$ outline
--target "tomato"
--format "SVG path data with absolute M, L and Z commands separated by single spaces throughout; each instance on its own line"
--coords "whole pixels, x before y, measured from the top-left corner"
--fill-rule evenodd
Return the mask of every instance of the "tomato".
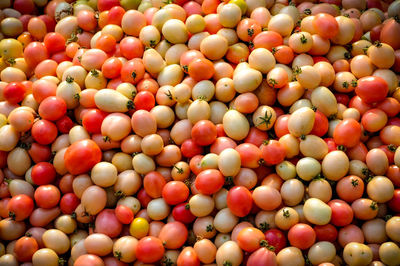
M 45 35 L 44 40 L 43 42 L 47 49 L 50 54 L 55 54 L 55 53 L 63 51 L 65 48 L 66 41 L 64 37 L 59 33 L 55 32 L 50 32 Z
M 320 137 L 321 137 L 325 135 L 328 131 L 329 126 L 329 122 L 327 118 L 323 113 L 318 110 L 315 113 L 315 119 L 312 131 L 309 133 Z
M 185 201 L 186 201 L 189 195 L 189 190 L 185 183 L 181 181 L 171 181 L 167 183 L 166 183 L 162 190 L 162 196 L 167 203 L 171 205 L 176 205 Z
M 290 228 L 290 229 L 288 233 L 288 239 L 291 245 L 298 248 L 303 250 L 307 249 L 313 245 L 316 239 L 316 234 L 314 230 L 311 226 L 301 223 L 299 223 Z
M 332 242 L 336 241 L 338 234 L 336 227 L 331 224 L 327 224 L 325 225 L 316 225 L 314 228 L 315 234 L 316 232 L 316 237 L 318 241 L 327 241 Z
M 388 93 L 388 84 L 383 78 L 375 76 L 366 76 L 368 77 L 363 77 L 358 80 L 357 85 L 355 92 L 365 103 L 369 104 L 378 102 L 384 100 Z
M 158 236 L 158 238 L 162 241 L 165 248 L 172 249 L 177 249 L 181 247 L 186 242 L 188 235 L 188 231 L 186 227 L 183 223 L 176 221 L 174 222 L 170 222 L 164 225 L 161 230 Z
M 103 121 L 106 117 L 109 114 L 105 112 L 98 109 L 92 109 L 84 113 L 82 120 L 82 124 L 85 129 L 90 133 L 96 134 L 97 133 L 101 133 L 101 126 Z
M 60 192 L 58 188 L 56 186 L 52 185 L 43 185 L 41 186 L 40 186 L 35 190 L 34 197 L 36 203 L 39 207 L 48 209 L 51 208 L 55 207 L 59 203 L 60 197 Z
M 269 246 L 274 247 L 274 252 L 277 254 L 281 250 L 287 246 L 287 241 L 285 235 L 281 230 L 277 229 L 270 229 L 265 232 L 265 237 L 267 242 Z
M 215 169 L 206 169 L 208 170 L 201 171 L 197 176 L 195 180 L 195 186 L 197 190 L 203 194 L 208 195 L 210 195 L 216 192 L 221 189 L 225 182 L 225 178 L 224 177 L 220 171 Z
M 59 205 L 62 212 L 62 213 L 67 214 L 72 214 L 78 206 L 80 203 L 80 199 L 73 193 L 66 193 L 61 197 Z
M 247 265 L 257 266 L 258 265 L 269 265 L 273 266 L 274 265 L 278 265 L 277 263 L 277 259 L 275 253 L 265 247 L 261 247 L 250 255 L 247 261 Z
M 203 151 L 203 147 L 195 143 L 196 142 L 192 139 L 188 139 L 184 141 L 181 146 L 181 151 L 183 156 L 189 158 L 191 158 L 197 155 L 200 155 Z
M 143 186 L 146 192 L 150 197 L 154 198 L 158 198 L 162 196 L 163 187 L 167 184 L 166 183 L 165 179 L 159 172 L 153 171 L 147 174 L 146 174 L 143 180 Z
M 60 130 L 60 133 L 65 133 L 63 134 L 69 133 L 70 129 L 74 126 L 74 122 L 67 116 L 63 116 L 63 117 L 56 121 L 56 125 L 59 132 Z
M 349 148 L 352 147 L 356 146 L 360 141 L 362 131 L 361 126 L 357 121 L 351 118 L 349 118 L 341 121 L 335 128 L 333 135 L 334 140 L 337 145 L 342 145 Z
M 59 119 L 64 116 L 67 110 L 67 106 L 65 102 L 62 98 L 54 96 L 51 96 L 46 98 L 40 103 L 39 107 L 38 112 L 41 118 L 46 120 L 55 121 Z
M 351 207 L 345 202 L 341 200 L 332 200 L 328 202 L 328 204 L 332 211 L 331 222 L 333 225 L 338 226 L 345 226 L 351 223 L 353 219 L 353 211 Z
M 192 138 L 196 144 L 201 146 L 205 146 L 209 145 L 213 143 L 217 137 L 217 133 L 215 125 L 210 121 L 208 120 L 201 120 L 197 122 L 196 122 L 194 126 L 192 128 L 191 134 Z
M 142 56 L 144 52 L 144 47 L 142 43 L 138 38 L 129 36 L 124 38 L 120 41 L 120 51 L 123 56 L 129 60 L 135 58 L 143 57 Z
M 30 262 L 32 259 L 33 254 L 39 249 L 39 247 L 37 241 L 32 237 L 25 236 L 20 238 L 15 242 L 14 251 L 18 260 L 18 261 L 25 262 Z
M 10 217 L 11 217 L 16 221 L 22 221 L 29 217 L 32 212 L 34 208 L 34 203 L 32 199 L 28 196 L 24 194 L 20 194 L 20 195 L 13 196 L 10 200 L 7 205 L 7 208 L 9 212 Z
M 251 227 L 247 227 L 247 228 L 242 229 L 239 233 L 237 237 L 237 242 L 240 248 L 248 252 L 252 252 L 256 250 L 261 247 L 264 243 L 263 241 L 265 241 L 265 237 L 264 233 L 260 230 L 256 228 Z
M 121 69 L 121 78 L 123 82 L 129 82 L 135 85 L 136 84 L 143 78 L 145 71 L 144 65 L 140 59 L 135 58 L 135 59 L 130 60 L 124 64 L 123 65 Z
M 165 250 L 163 244 L 161 240 L 157 238 L 152 236 L 148 236 L 141 239 L 139 241 L 137 245 L 136 252 L 137 259 L 145 263 L 154 263 L 160 260 L 164 254 Z
M 186 224 L 192 223 L 196 218 L 196 216 L 195 216 L 191 213 L 189 204 L 187 202 L 185 203 L 181 203 L 175 206 L 172 211 L 172 215 L 175 220 Z
M 47 120 L 43 119 L 35 122 L 32 127 L 31 132 L 32 136 L 38 144 L 46 145 L 51 143 L 56 139 L 58 130 L 55 124 Z
M 88 171 L 96 164 L 100 162 L 102 154 L 100 149 L 96 143 L 92 140 L 84 139 L 86 140 L 81 140 L 73 143 L 72 145 L 68 147 L 64 155 L 64 160 L 65 166 L 70 173 L 76 175 L 84 173 Z
M 31 177 L 33 182 L 37 185 L 44 185 L 52 183 L 54 181 L 56 177 L 56 173 L 55 169 L 53 165 L 47 162 L 40 162 L 33 166 L 31 173 Z
M 261 150 L 255 145 L 251 143 L 244 143 L 239 145 L 234 149 L 239 152 L 241 159 L 241 165 L 242 167 L 255 168 L 259 167 L 259 161 L 261 158 Z
M 110 57 L 103 63 L 102 68 L 101 70 L 104 76 L 105 77 L 111 79 L 119 77 L 121 70 L 123 64 L 122 63 L 120 59 L 115 57 Z
M 52 153 L 51 155 L 51 150 L 48 146 L 39 144 L 34 142 L 35 143 L 32 143 L 28 152 L 32 160 L 36 163 L 48 161 L 50 160 Z
M 24 99 L 26 92 L 26 88 L 19 82 L 12 82 L 8 84 L 7 85 L 3 90 L 3 96 L 8 102 L 12 104 L 16 104 L 20 102 Z
M 228 207 L 234 215 L 238 216 L 239 217 L 244 217 L 249 214 L 252 208 L 253 203 L 252 196 L 250 192 L 246 187 L 240 186 L 236 186 L 232 188 L 228 191 L 227 198 L 226 197 Z
M 286 155 L 286 151 L 283 145 L 279 142 L 275 140 L 269 140 L 267 144 L 266 145 L 262 145 L 261 150 L 262 154 L 262 158 L 265 162 L 265 163 L 270 165 L 274 165 L 278 164 L 283 161 Z
M 360 177 L 353 175 L 349 175 L 339 180 L 336 186 L 336 191 L 339 197 L 344 200 L 348 202 L 353 202 L 353 201 L 362 197 L 364 190 L 364 182 Z
M 177 260 L 177 265 L 181 266 L 185 265 L 194 266 L 200 266 L 200 261 L 195 251 L 192 247 L 185 247 L 181 252 L 178 257 Z
M 155 99 L 154 95 L 150 92 L 146 91 L 141 91 L 137 93 L 134 99 L 135 109 L 138 110 L 145 110 L 150 111 L 155 105 Z
M 129 207 L 122 205 L 118 205 L 115 210 L 115 214 L 118 220 L 123 224 L 129 224 L 133 221 L 134 217 L 134 215 L 132 211 Z
M 97 39 L 95 47 L 102 50 L 107 53 L 113 52 L 115 50 L 116 46 L 116 41 L 114 37 L 112 35 L 108 34 L 103 34 Z

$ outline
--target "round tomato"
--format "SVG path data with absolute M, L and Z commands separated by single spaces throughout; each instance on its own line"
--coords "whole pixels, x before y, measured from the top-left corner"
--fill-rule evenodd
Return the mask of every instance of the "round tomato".
M 331 223 L 336 226 L 345 226 L 351 223 L 353 219 L 353 211 L 351 207 L 345 201 L 339 200 L 332 200 L 328 202 L 328 204 L 332 211 L 331 219 Z
M 252 195 L 249 190 L 245 187 L 241 186 L 236 186 L 232 188 L 228 191 L 227 198 L 226 197 L 228 207 L 234 215 L 238 216 L 239 217 L 244 217 L 250 213 L 253 204 Z
M 275 253 L 279 253 L 279 251 L 286 247 L 287 243 L 287 241 L 285 235 L 281 230 L 277 229 L 270 229 L 265 232 L 266 241 L 267 241 L 269 246 L 274 247 L 274 249 Z
M 140 239 L 137 245 L 136 252 L 137 259 L 145 263 L 154 263 L 158 261 L 163 257 L 165 250 L 162 241 L 158 238 L 151 236 L 150 236 Z
M 10 200 L 7 205 L 7 208 L 9 212 L 10 217 L 11 217 L 16 221 L 21 221 L 29 217 L 32 212 L 34 208 L 34 203 L 32 199 L 28 196 L 24 194 L 20 194 L 20 195 L 13 196 Z
M 377 76 L 367 76 L 359 79 L 357 83 L 357 88 L 356 86 L 355 92 L 362 100 L 364 102 L 368 104 L 375 103 L 384 100 L 387 95 L 389 90 L 387 82 L 382 78 Z
M 217 136 L 217 132 L 216 127 L 211 121 L 207 120 L 199 120 L 193 127 L 191 133 L 192 138 L 196 144 L 203 146 L 206 146 L 211 144 L 216 140 Z
M 65 166 L 70 173 L 74 175 L 82 174 L 88 172 L 96 164 L 100 162 L 102 157 L 102 153 L 98 145 L 93 141 L 88 139 L 84 139 L 73 143 L 72 145 L 68 147 L 64 155 L 64 160 Z
M 315 242 L 316 238 L 316 234 L 314 230 L 311 226 L 301 223 L 299 223 L 290 228 L 290 229 L 288 233 L 288 238 L 291 245 L 300 249 L 304 250 L 310 248 Z
M 31 173 L 31 177 L 33 182 L 37 185 L 45 185 L 51 183 L 55 180 L 56 176 L 56 171 L 53 165 L 47 162 L 40 162 L 33 166 Z
M 219 170 L 213 169 L 208 169 L 203 171 L 198 174 L 195 180 L 195 185 L 199 192 L 206 195 L 210 195 L 220 190 L 224 184 L 225 183 L 225 179 L 221 172 Z

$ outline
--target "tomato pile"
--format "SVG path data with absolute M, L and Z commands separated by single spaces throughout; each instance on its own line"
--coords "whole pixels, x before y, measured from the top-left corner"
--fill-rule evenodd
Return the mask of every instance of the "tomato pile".
M 116 265 L 219 265 L 224 266 L 255 265 L 351 265 L 400 265 L 400 1 L 380 0 L 171 0 L 0 0 L 0 265 L 50 266 L 65 265 L 85 266 Z

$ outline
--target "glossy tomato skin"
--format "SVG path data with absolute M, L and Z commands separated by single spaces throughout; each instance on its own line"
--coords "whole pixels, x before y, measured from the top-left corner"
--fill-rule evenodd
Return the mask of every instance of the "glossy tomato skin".
M 384 100 L 388 93 L 388 84 L 383 78 L 375 76 L 366 76 L 368 77 L 363 77 L 358 80 L 357 85 L 355 92 L 365 103 L 369 104 L 378 102 Z
M 193 127 L 191 133 L 192 138 L 196 144 L 201 146 L 205 146 L 209 145 L 213 143 L 217 137 L 217 131 L 215 126 L 211 121 L 207 120 L 201 120 L 196 123 Z
M 80 199 L 74 194 L 76 193 L 65 193 L 60 200 L 60 208 L 63 214 L 72 214 L 80 203 Z
M 351 207 L 345 201 L 341 200 L 332 200 L 328 202 L 328 204 L 332 210 L 331 223 L 336 226 L 345 226 L 351 223 L 353 219 L 353 211 Z
M 155 98 L 153 94 L 151 92 L 147 91 L 141 91 L 139 92 L 138 92 L 134 99 L 134 103 L 136 111 L 137 110 L 143 110 L 150 111 L 155 105 Z
M 275 253 L 265 247 L 261 247 L 250 255 L 247 261 L 247 266 L 264 266 L 262 265 L 278 266 L 277 261 Z
M 32 199 L 28 196 L 24 194 L 20 194 L 15 196 L 11 198 L 7 205 L 7 208 L 11 218 L 12 216 L 15 221 L 22 221 L 30 216 L 34 208 L 34 203 Z
M 203 153 L 203 147 L 195 143 L 196 142 L 192 139 L 188 139 L 184 141 L 181 146 L 181 152 L 183 156 L 187 158 L 191 158 L 202 153 Z
M 129 224 L 133 221 L 134 217 L 133 211 L 128 207 L 123 205 L 118 205 L 115 210 L 115 214 L 118 220 L 123 224 Z
M 51 159 L 51 150 L 48 146 L 39 144 L 37 143 L 32 143 L 30 148 L 28 151 L 29 154 L 32 160 L 36 163 L 48 161 Z
M 291 245 L 303 250 L 310 248 L 314 243 L 316 239 L 316 234 L 314 230 L 311 226 L 301 223 L 299 223 L 290 228 L 290 229 L 288 233 L 288 238 Z
M 281 163 L 284 159 L 286 155 L 286 151 L 284 147 L 281 143 L 276 140 L 270 140 L 267 145 L 263 145 L 261 149 L 262 153 L 262 157 L 267 165 L 275 165 Z
M 3 90 L 3 96 L 8 102 L 12 104 L 16 104 L 20 102 L 24 99 L 26 91 L 25 85 L 24 87 L 21 82 L 12 82 L 8 84 L 7 85 Z
M 224 184 L 225 180 L 224 176 L 222 174 L 219 170 L 213 169 L 208 169 L 203 171 L 198 174 L 195 180 L 195 185 L 198 190 L 203 194 L 208 195 L 210 195 L 220 190 Z
M 196 218 L 196 216 L 195 216 L 191 213 L 189 205 L 187 201 L 186 203 L 182 203 L 175 206 L 172 211 L 172 215 L 175 220 L 187 224 L 192 223 Z
M 250 213 L 253 204 L 252 195 L 248 189 L 246 187 L 242 186 L 236 186 L 232 188 L 228 191 L 227 198 L 227 203 L 228 207 L 233 214 L 239 217 L 244 217 Z
M 101 126 L 103 121 L 108 114 L 108 113 L 105 112 L 98 109 L 93 109 L 88 111 L 83 115 L 82 120 L 82 124 L 85 129 L 90 133 L 101 133 Z
M 394 192 L 393 198 L 388 202 L 388 205 L 391 210 L 398 213 L 400 212 L 400 189 L 396 189 Z
M 82 174 L 89 171 L 94 165 L 100 162 L 102 157 L 102 153 L 100 149 L 94 141 L 87 139 L 81 140 L 74 143 L 68 147 L 64 155 L 65 166 L 70 173 L 74 175 Z
M 49 209 L 55 207 L 59 203 L 60 197 L 60 192 L 58 188 L 56 186 L 52 185 L 43 185 L 38 187 L 35 191 L 34 196 L 35 201 L 37 205 L 38 206 L 42 208 Z
M 55 179 L 56 177 L 56 173 L 55 169 L 53 165 L 47 162 L 40 162 L 33 166 L 31 174 L 32 181 L 37 185 L 44 185 L 52 183 Z
M 154 263 L 160 260 L 162 257 L 165 251 L 164 247 L 161 240 L 155 237 L 151 236 L 147 236 L 139 240 L 138 245 L 137 243 L 136 253 L 137 259 L 145 263 Z
M 32 136 L 38 144 L 47 145 L 51 143 L 56 139 L 58 131 L 56 125 L 48 120 L 42 119 L 43 120 L 36 121 L 33 125 L 31 131 Z
M 362 132 L 361 125 L 355 120 L 351 118 L 347 118 L 347 119 L 342 120 L 336 127 L 333 134 L 333 138 L 336 144 L 338 145 L 342 145 L 349 148 L 356 146 L 360 141 L 361 136 Z
M 277 229 L 270 229 L 265 232 L 265 234 L 266 240 L 270 246 L 274 247 L 275 248 L 274 252 L 277 254 L 281 250 L 287 246 L 287 241 L 285 235 L 281 230 Z
M 309 133 L 320 137 L 321 137 L 325 135 L 328 131 L 329 127 L 329 122 L 327 118 L 323 113 L 318 110 L 315 113 L 315 119 L 312 131 Z
M 316 231 L 316 235 L 317 241 L 327 241 L 332 242 L 336 241 L 338 234 L 336 227 L 331 224 L 327 224 L 325 225 L 316 225 L 314 228 L 315 233 Z
M 56 121 L 56 125 L 59 132 L 65 134 L 69 133 L 70 129 L 74 126 L 74 122 L 67 116 L 63 116 L 63 117 Z
M 30 262 L 32 259 L 33 254 L 34 254 L 39 248 L 38 244 L 35 238 L 26 236 L 23 236 L 17 240 L 15 244 L 14 251 L 19 262 Z
M 55 121 L 63 117 L 65 114 L 67 110 L 67 106 L 65 102 L 62 98 L 55 96 L 51 96 L 46 98 L 40 103 L 38 111 L 41 118 L 46 120 Z

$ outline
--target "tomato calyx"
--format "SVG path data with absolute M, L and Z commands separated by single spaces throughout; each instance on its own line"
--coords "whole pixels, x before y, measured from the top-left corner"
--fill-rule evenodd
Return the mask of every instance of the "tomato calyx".
M 208 224 L 206 227 L 206 232 L 212 232 L 214 230 L 214 226 L 212 224 Z
M 232 263 L 229 261 L 224 261 L 223 264 L 223 266 L 232 266 Z
M 96 69 L 92 69 L 91 71 L 90 69 L 90 74 L 95 77 L 99 77 L 99 73 Z
M 25 235 L 27 237 L 32 237 L 32 234 L 28 232 L 26 232 Z
M 391 144 L 387 145 L 387 146 L 389 150 L 389 151 L 394 152 L 395 152 L 397 148 L 394 144 Z
M 74 78 L 70 76 L 67 76 L 65 81 L 68 83 L 70 83 L 74 82 Z
M 351 179 L 351 183 L 353 187 L 357 187 L 359 185 L 359 181 L 356 179 Z
M 307 39 L 303 33 L 300 38 L 301 43 L 303 44 L 307 43 Z
M 312 12 L 311 9 L 308 8 L 304 10 L 303 13 L 307 15 L 311 15 Z
M 127 197 L 126 196 L 126 195 L 123 191 L 119 190 L 115 192 L 114 191 L 114 196 L 115 196 L 119 199 Z
M 135 105 L 133 101 L 131 100 L 130 99 L 127 103 L 127 105 L 126 105 L 129 111 L 130 110 L 135 109 Z
M 163 261 L 162 259 L 162 264 L 166 266 L 170 266 L 174 265 L 174 262 L 169 258 L 164 256 Z
M 264 232 L 270 229 L 270 225 L 266 222 L 262 222 L 264 223 L 260 223 L 258 228 L 262 231 Z
M 224 178 L 226 179 L 225 180 L 224 187 L 228 189 L 232 187 L 234 185 L 233 178 L 232 176 L 228 176 Z
M 283 209 L 283 217 L 288 218 L 290 217 L 290 214 L 288 210 L 287 209 Z
M 271 120 L 273 115 L 270 111 L 268 116 L 268 110 L 266 110 L 264 114 L 264 116 L 259 116 L 258 119 L 262 120 L 255 126 L 257 127 L 263 124 L 267 127 L 271 124 Z
M 339 150 L 344 152 L 348 149 L 343 145 L 338 145 L 337 148 L 337 150 Z
M 118 260 L 120 261 L 122 257 L 122 253 L 119 251 L 115 251 L 114 253 L 114 257 Z
M 275 251 L 275 247 L 270 245 L 269 244 L 267 240 L 261 240 L 260 242 L 260 246 L 263 247 L 264 247 L 271 251 Z
M 183 172 L 183 168 L 180 168 L 175 165 L 174 164 L 174 168 L 178 170 L 176 171 L 180 174 L 183 174 L 184 170 Z
M 10 218 L 11 218 L 14 222 L 16 218 L 16 214 L 14 212 L 10 211 L 9 212 L 8 214 Z
M 373 210 L 377 210 L 378 209 L 378 205 L 377 202 L 373 201 L 372 201 L 369 207 Z

